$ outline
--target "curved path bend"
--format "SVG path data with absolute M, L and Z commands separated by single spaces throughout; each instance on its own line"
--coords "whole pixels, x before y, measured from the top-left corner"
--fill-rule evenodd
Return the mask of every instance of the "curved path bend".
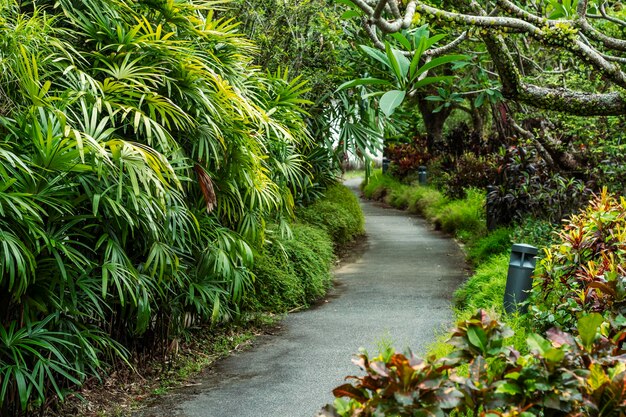
M 160 405 L 145 410 L 139 415 L 146 417 L 313 417 L 322 406 L 333 401 L 331 389 L 343 383 L 345 375 L 359 374 L 358 368 L 351 363 L 352 356 L 362 347 L 375 354 L 379 345 L 392 342 L 397 351 L 409 347 L 415 352 L 424 353 L 428 345 L 433 342 L 437 333 L 450 326 L 452 319 L 450 304 L 452 293 L 464 278 L 463 256 L 454 241 L 432 230 L 424 220 L 366 201 L 361 201 L 366 220 L 367 243 L 359 255 L 341 265 L 335 272 L 337 286 L 321 305 L 310 310 L 292 314 L 281 322 L 279 335 L 258 337 L 252 349 L 237 353 L 219 363 L 199 380 L 197 386 L 176 391 L 165 398 Z M 354 188 L 357 180 L 346 183 Z

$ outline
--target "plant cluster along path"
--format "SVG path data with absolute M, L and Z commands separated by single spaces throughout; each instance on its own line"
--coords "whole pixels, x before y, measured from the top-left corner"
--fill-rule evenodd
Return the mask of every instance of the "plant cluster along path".
M 255 348 L 234 354 L 210 370 L 192 387 L 179 390 L 163 399 L 156 405 L 141 412 L 140 417 L 162 417 L 169 416 L 192 417 L 313 417 L 322 406 L 333 401 L 331 389 L 343 383 L 345 375 L 358 374 L 358 368 L 351 363 L 351 359 L 361 346 L 373 353 L 383 344 L 391 342 L 396 349 L 410 348 L 422 354 L 438 332 L 452 324 L 451 295 L 464 278 L 464 256 L 452 240 L 432 230 L 424 220 L 366 201 L 362 205 L 366 220 L 367 242 L 361 253 L 336 269 L 336 287 L 319 307 L 289 315 L 281 324 L 279 335 L 258 337 Z M 360 180 L 351 180 L 346 184 L 355 188 Z

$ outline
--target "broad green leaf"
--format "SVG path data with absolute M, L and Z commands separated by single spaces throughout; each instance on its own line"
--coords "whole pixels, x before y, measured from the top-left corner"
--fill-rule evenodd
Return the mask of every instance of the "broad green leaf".
M 412 84 L 412 88 L 417 89 L 428 85 L 445 81 L 449 81 L 453 79 L 455 77 L 451 76 L 442 76 L 438 77 L 427 77 L 423 79 Z
M 512 382 L 506 382 L 506 383 L 499 385 L 496 390 L 496 393 L 502 393 L 512 395 L 518 394 L 522 392 L 520 388 L 516 383 Z
M 394 111 L 402 102 L 406 94 L 406 92 L 402 90 L 392 90 L 385 93 L 381 98 L 379 104 L 381 109 L 388 118 Z
M 486 352 L 487 337 L 484 330 L 476 326 L 470 326 L 467 331 L 468 339 L 472 345 L 478 348 L 483 352 Z
M 398 81 L 402 80 L 404 78 L 402 74 L 401 64 L 399 63 L 397 55 L 389 43 L 385 42 L 385 50 L 387 58 L 390 64 L 390 68 L 392 69 L 393 73 Z
M 362 95 L 362 99 L 368 99 L 373 97 L 377 97 L 381 96 L 385 94 L 385 91 L 377 91 L 373 92 Z
M 460 61 L 453 64 L 451 68 L 453 70 L 455 70 L 460 69 L 471 64 L 471 62 L 467 61 Z
M 417 77 L 423 73 L 429 71 L 429 70 L 452 62 L 465 60 L 469 57 L 465 55 L 447 55 L 439 57 L 433 59 L 417 69 L 413 77 Z
M 552 347 L 554 348 L 552 348 L 545 352 L 544 357 L 548 362 L 553 363 L 558 363 L 562 361 L 565 356 L 565 351 L 562 349 Z
M 529 335 L 527 339 L 527 343 L 531 351 L 533 351 L 543 355 L 553 347 L 550 342 L 538 334 L 533 333 Z
M 414 79 L 416 72 L 420 62 L 421 54 L 420 52 L 416 50 L 412 58 L 409 68 L 409 79 Z
M 484 91 L 483 93 L 482 91 L 476 98 L 474 102 L 474 106 L 478 108 L 479 107 L 483 104 L 485 97 Z
M 589 391 L 593 393 L 601 388 L 606 384 L 611 381 L 601 365 L 594 362 L 590 367 L 590 373 L 587 382 L 586 380 Z
M 398 63 L 399 63 L 401 75 L 402 76 L 400 80 L 402 84 L 405 84 L 405 81 L 409 72 L 410 64 L 411 63 L 407 57 L 400 51 L 393 48 L 393 52 L 396 58 Z
M 364 45 L 360 45 L 361 50 L 362 50 L 368 55 L 378 61 L 384 64 L 385 66 L 393 71 L 393 69 L 390 62 L 389 61 L 388 57 L 381 51 L 377 49 Z
M 446 37 L 446 35 L 444 34 L 437 34 L 439 35 L 435 35 L 426 39 L 426 49 L 430 48 L 431 47 L 440 40 Z
M 417 50 L 420 43 L 423 42 L 425 43 L 429 37 L 429 32 L 427 23 L 417 28 L 410 31 L 409 33 L 412 37 L 412 40 L 414 48 L 413 49 Z
M 604 322 L 604 318 L 598 313 L 592 313 L 582 317 L 578 320 L 578 324 L 577 326 L 580 338 L 584 347 L 589 350 L 593 344 L 599 327 Z

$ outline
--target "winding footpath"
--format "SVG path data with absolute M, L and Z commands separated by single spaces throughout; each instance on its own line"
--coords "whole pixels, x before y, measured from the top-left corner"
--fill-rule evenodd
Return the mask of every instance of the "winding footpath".
M 197 386 L 179 390 L 167 396 L 161 403 L 140 413 L 140 417 L 313 417 L 322 406 L 333 401 L 332 389 L 343 383 L 345 375 L 359 374 L 359 369 L 351 363 L 351 358 L 363 346 L 371 353 L 377 353 L 379 345 L 391 342 L 398 351 L 410 347 L 415 353 L 424 353 L 437 334 L 451 325 L 452 315 L 450 304 L 452 293 L 464 278 L 463 254 L 452 240 L 432 230 L 425 221 L 394 209 L 384 208 L 376 203 L 361 201 L 366 218 L 367 244 L 363 251 L 352 260 L 344 263 L 335 271 L 337 286 L 320 306 L 303 312 L 291 314 L 281 322 L 279 335 L 258 337 L 252 349 L 237 353 L 219 363 L 199 380 Z M 354 188 L 357 180 L 345 184 Z

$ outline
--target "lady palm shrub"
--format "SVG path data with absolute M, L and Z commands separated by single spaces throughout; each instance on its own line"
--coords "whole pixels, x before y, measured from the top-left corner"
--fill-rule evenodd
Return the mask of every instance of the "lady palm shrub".
M 130 358 L 130 352 L 163 354 L 185 326 L 226 320 L 236 315 L 246 291 L 253 286 L 253 252 L 263 245 L 267 220 L 285 225 L 293 212 L 294 202 L 314 178 L 298 151 L 308 136 L 300 107 L 304 84 L 281 72 L 264 75 L 249 65 L 254 46 L 235 31 L 235 22 L 214 18 L 214 2 L 81 1 L 37 2 L 37 7 L 10 0 L 0 3 L 0 18 L 5 29 L 0 35 L 1 95 L 0 129 L 0 415 L 12 416 L 48 406 L 54 394 L 62 399 L 70 387 L 100 373 L 108 362 Z

